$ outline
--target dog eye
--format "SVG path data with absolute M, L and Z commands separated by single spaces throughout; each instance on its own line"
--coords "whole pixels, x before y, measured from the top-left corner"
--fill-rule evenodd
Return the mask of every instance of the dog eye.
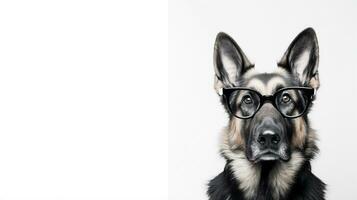
M 287 94 L 283 94 L 281 101 L 284 103 L 286 103 L 290 102 L 291 99 L 289 95 Z
M 253 102 L 252 98 L 248 95 L 247 95 L 243 97 L 243 101 L 245 104 L 249 104 L 253 103 Z

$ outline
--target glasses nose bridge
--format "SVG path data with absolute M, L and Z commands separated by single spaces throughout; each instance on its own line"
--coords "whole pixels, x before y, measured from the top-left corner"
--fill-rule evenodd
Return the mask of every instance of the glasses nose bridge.
M 270 103 L 280 114 L 280 112 L 276 105 L 275 104 L 275 95 L 261 95 L 260 98 L 260 104 L 259 109 L 256 110 L 256 114 L 260 109 L 260 108 L 264 106 L 265 103 Z
M 273 104 L 274 104 L 275 98 L 274 100 L 274 95 L 264 95 L 262 96 L 261 97 L 261 103 L 262 105 L 266 103 L 267 101 Z

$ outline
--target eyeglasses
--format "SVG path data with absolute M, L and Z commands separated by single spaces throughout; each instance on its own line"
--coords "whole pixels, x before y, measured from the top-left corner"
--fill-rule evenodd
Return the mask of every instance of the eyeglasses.
M 269 101 L 284 117 L 289 118 L 294 118 L 302 116 L 306 111 L 312 100 L 315 94 L 315 89 L 307 87 L 288 87 L 281 89 L 277 91 L 272 95 L 265 96 L 254 90 L 249 88 L 239 87 L 232 88 L 224 88 L 218 93 L 225 98 L 228 107 L 231 114 L 238 118 L 245 119 L 251 118 L 255 115 L 265 102 Z

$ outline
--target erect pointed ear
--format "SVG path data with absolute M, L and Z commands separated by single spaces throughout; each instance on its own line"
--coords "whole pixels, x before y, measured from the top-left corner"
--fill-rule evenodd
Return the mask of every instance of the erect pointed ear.
M 301 82 L 305 86 L 309 86 L 318 89 L 319 85 L 318 68 L 319 56 L 319 52 L 318 43 L 315 31 L 311 28 L 307 28 L 298 35 L 293 41 L 290 45 L 288 49 L 281 60 L 278 64 L 279 66 L 284 68 L 291 73 L 297 76 Z
M 215 43 L 214 52 L 214 62 L 216 78 L 215 79 L 215 87 L 217 91 L 223 87 L 229 87 L 236 86 L 238 80 L 241 75 L 249 69 L 253 67 L 253 65 L 249 61 L 240 48 L 236 43 L 230 36 L 222 32 L 217 35 Z

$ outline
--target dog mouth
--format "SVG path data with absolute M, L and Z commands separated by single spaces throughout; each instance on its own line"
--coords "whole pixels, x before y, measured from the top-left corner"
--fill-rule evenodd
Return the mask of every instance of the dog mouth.
M 265 150 L 256 155 L 251 161 L 255 163 L 267 161 L 275 161 L 280 160 L 285 162 L 289 160 L 289 156 L 288 155 L 284 153 L 280 153 L 276 151 L 272 150 Z

